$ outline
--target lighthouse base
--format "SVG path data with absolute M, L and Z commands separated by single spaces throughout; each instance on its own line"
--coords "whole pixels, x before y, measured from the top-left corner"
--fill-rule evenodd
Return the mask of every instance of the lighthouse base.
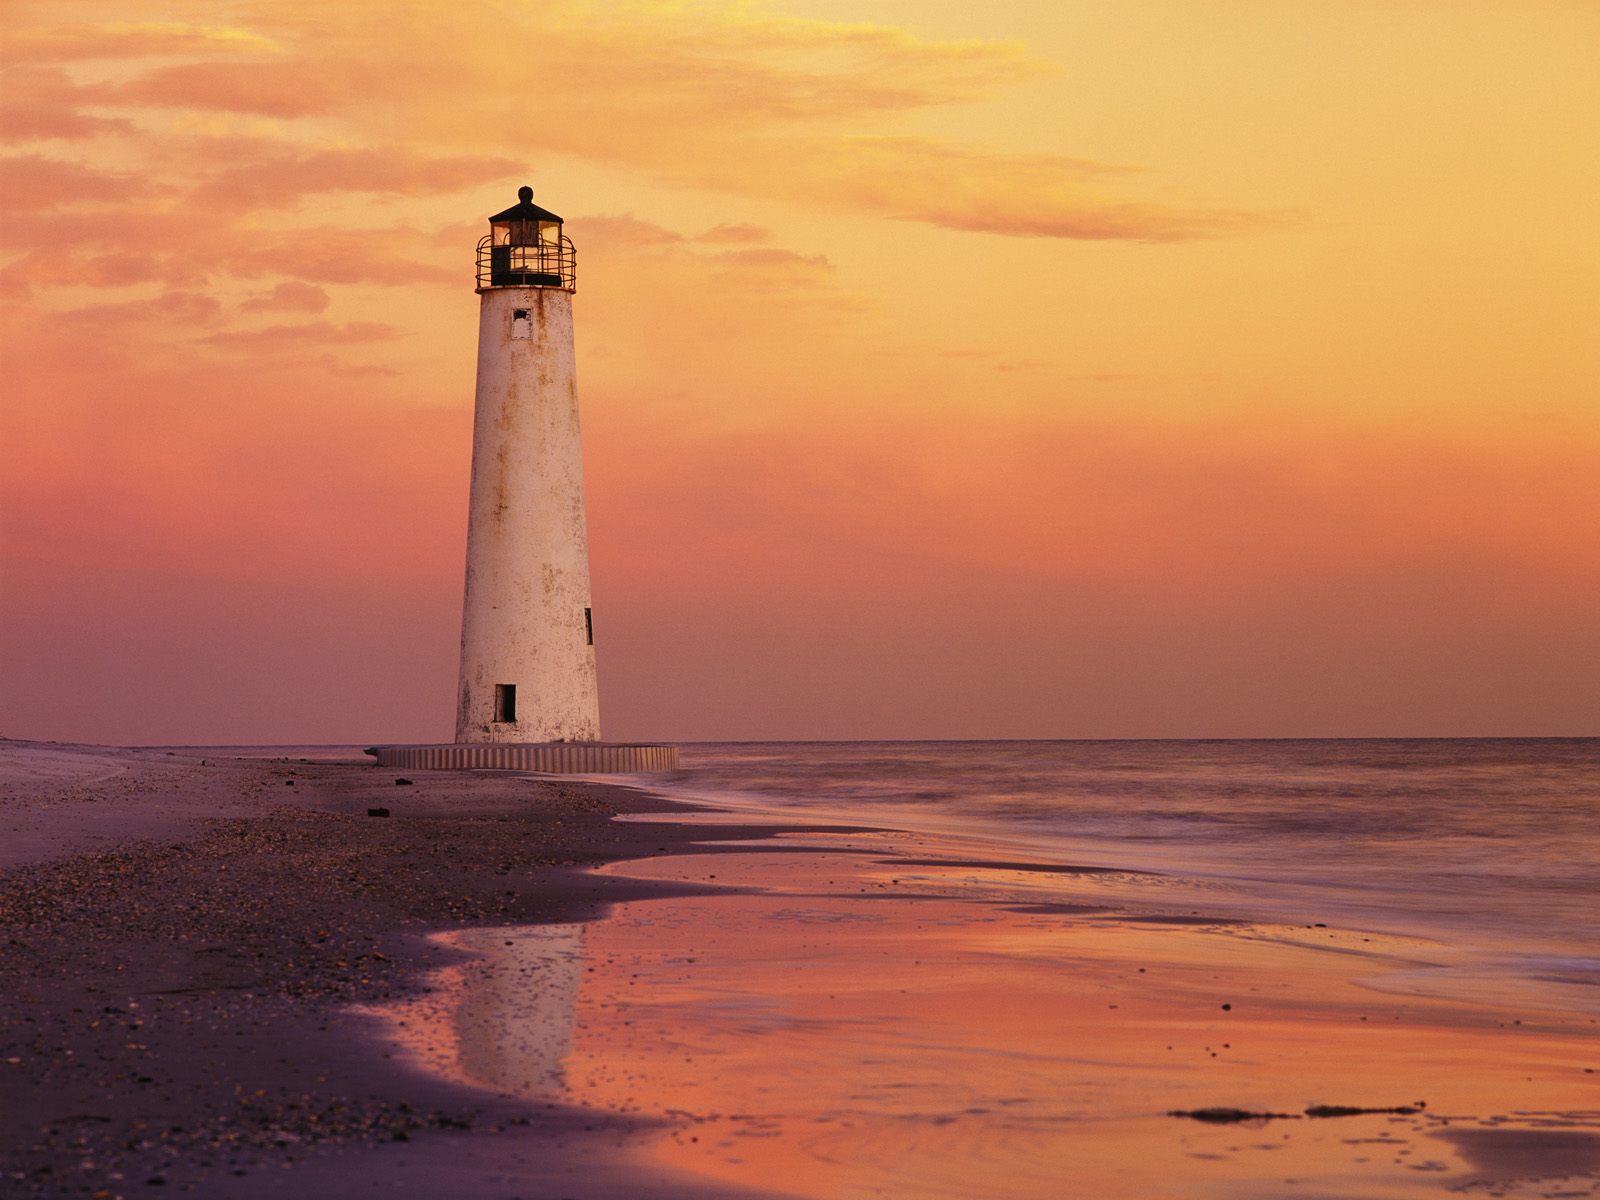
M 425 745 L 397 745 L 369 747 L 365 752 L 375 758 L 379 767 L 411 769 L 491 769 L 563 774 L 635 773 L 678 769 L 679 749 L 676 745 L 597 742 L 546 742 L 542 743 L 460 743 Z

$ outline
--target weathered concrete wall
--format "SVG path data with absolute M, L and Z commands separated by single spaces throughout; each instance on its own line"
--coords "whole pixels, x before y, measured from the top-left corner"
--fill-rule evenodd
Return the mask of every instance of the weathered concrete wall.
M 533 742 L 600 739 L 594 650 L 589 639 L 586 611 L 591 605 L 570 293 L 547 288 L 492 288 L 482 292 L 466 578 L 456 742 Z M 516 686 L 516 721 L 496 722 L 496 684 Z

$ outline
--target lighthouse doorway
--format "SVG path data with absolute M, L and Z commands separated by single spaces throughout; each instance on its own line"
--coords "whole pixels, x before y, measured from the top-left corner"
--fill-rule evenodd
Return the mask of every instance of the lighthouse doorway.
M 494 721 L 498 723 L 514 723 L 516 719 L 516 684 L 497 684 L 495 688 L 495 710 Z

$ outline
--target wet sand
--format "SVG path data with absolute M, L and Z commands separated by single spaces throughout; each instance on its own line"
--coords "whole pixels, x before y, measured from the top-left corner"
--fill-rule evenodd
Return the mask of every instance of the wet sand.
M 0 881 L 8 949 L 0 975 L 0 1118 L 7 1195 L 148 1195 L 165 1186 L 209 1196 L 867 1196 L 1383 1197 L 1600 1195 L 1600 1045 L 1595 1014 L 1519 993 L 1429 994 L 1427 965 L 1448 948 L 1322 924 L 1314 913 L 1272 922 L 1219 910 L 1170 875 L 1018 859 L 932 835 L 742 824 L 618 789 L 469 774 L 417 774 L 411 788 L 357 761 L 275 762 L 202 752 L 50 751 L 0 742 L 0 819 L 33 831 Z M 47 861 L 51 828 L 94 852 Z M 1319 1107 L 1411 1110 L 1321 1116 Z M 156 841 L 112 849 L 127 828 Z M 197 799 L 228 815 L 206 824 Z
M 1045 874 L 1011 864 L 930 866 L 923 839 L 883 833 L 821 841 L 869 841 L 886 854 L 684 857 L 604 868 L 636 878 L 763 886 L 762 895 L 628 904 L 587 933 L 586 960 L 598 967 L 580 1001 L 563 1096 L 655 1116 L 671 1105 L 681 1124 L 651 1148 L 659 1161 L 729 1183 L 784 1178 L 802 1196 L 1383 1196 L 1600 1194 L 1600 1048 L 1593 1016 L 1488 997 L 1480 1004 L 1374 988 L 1390 970 L 1413 970 L 1435 947 L 1360 931 L 1256 923 L 1168 906 L 1162 878 L 1093 873 Z M 1277 1114 L 1236 1121 L 1172 1116 L 1179 1111 L 1208 1117 Z M 1416 1110 L 1343 1114 L 1349 1108 Z

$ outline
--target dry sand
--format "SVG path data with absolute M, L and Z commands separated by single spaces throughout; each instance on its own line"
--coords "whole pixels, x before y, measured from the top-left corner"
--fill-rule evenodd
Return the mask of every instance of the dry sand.
M 1270 925 L 1183 905 L 1159 875 L 998 859 L 934 837 L 885 830 L 799 829 L 710 819 L 626 790 L 483 774 L 417 773 L 410 787 L 347 752 L 131 751 L 0 743 L 0 829 L 8 829 L 0 896 L 7 952 L 0 960 L 0 1194 L 25 1196 L 194 1194 L 221 1197 L 868 1197 L 1363 1197 L 1600 1195 L 1600 1065 L 1594 1017 L 1492 994 L 1475 1003 L 1388 986 L 1429 959 L 1429 945 L 1303 922 Z M 1409 1110 L 1314 1117 L 1314 1105 Z

